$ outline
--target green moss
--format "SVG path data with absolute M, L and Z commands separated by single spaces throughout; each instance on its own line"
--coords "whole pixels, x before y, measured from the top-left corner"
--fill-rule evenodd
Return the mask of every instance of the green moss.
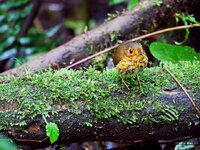
M 139 75 L 140 80 L 143 91 L 142 94 L 137 81 L 135 75 L 127 75 L 125 79 L 131 89 L 129 92 L 122 83 L 120 75 L 115 69 L 101 72 L 90 68 L 86 71 L 80 70 L 70 70 L 62 69 L 56 72 L 52 70 L 42 73 L 34 74 L 32 75 L 27 73 L 25 76 L 16 78 L 11 76 L 4 77 L 0 77 L 0 104 L 10 103 L 10 108 L 0 108 L 0 128 L 6 128 L 6 126 L 22 126 L 26 124 L 25 119 L 28 118 L 32 118 L 42 114 L 48 118 L 49 113 L 57 113 L 57 111 L 66 109 L 70 113 L 77 115 L 82 115 L 86 110 L 96 117 L 96 119 L 106 119 L 115 118 L 120 122 L 131 124 L 133 124 L 138 121 L 142 121 L 143 123 L 160 122 L 170 122 L 179 120 L 180 113 L 183 109 L 178 107 L 170 106 L 158 100 L 164 89 L 174 88 L 178 87 L 169 74 L 161 67 L 145 68 Z M 192 63 L 188 62 L 183 62 L 179 65 L 169 64 L 171 63 L 165 64 L 184 86 L 192 85 L 193 89 L 189 90 L 191 95 L 195 95 L 200 88 L 200 66 L 199 68 L 200 62 L 196 62 Z M 92 125 L 92 122 L 86 120 L 84 125 Z
M 154 6 L 161 6 L 163 4 L 163 0 L 154 0 L 153 2 Z

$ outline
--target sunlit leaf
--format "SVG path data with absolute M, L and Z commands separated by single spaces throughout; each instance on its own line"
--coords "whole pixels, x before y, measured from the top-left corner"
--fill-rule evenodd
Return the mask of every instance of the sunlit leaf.
M 16 11 L 12 11 L 8 13 L 7 19 L 9 22 L 12 21 L 16 21 L 16 20 L 25 18 L 27 15 L 31 10 L 32 5 L 29 5 L 24 8 Z
M 24 45 L 25 44 L 29 44 L 31 42 L 31 38 L 29 37 L 23 37 L 19 38 L 19 40 L 20 44 Z
M 0 26 L 0 33 L 6 32 L 9 28 L 10 27 L 6 24 L 4 24 Z
M 52 37 L 60 28 L 62 26 L 58 25 L 54 27 L 50 29 L 49 28 L 46 32 L 45 30 L 45 35 L 48 37 Z
M 188 46 L 180 46 L 168 44 L 167 43 L 153 42 L 150 46 L 150 51 L 152 55 L 156 58 L 161 61 L 169 61 L 175 63 L 179 62 L 180 61 L 187 61 L 200 60 L 200 55 L 195 52 L 194 49 Z
M 189 150 L 196 149 L 193 147 L 195 147 L 193 143 L 191 142 L 181 142 L 177 143 L 174 149 L 175 150 Z
M 133 8 L 138 4 L 138 0 L 130 0 L 128 4 L 127 9 L 129 9 L 129 10 Z
M 11 8 L 16 7 L 29 2 L 29 0 L 20 0 L 18 1 L 14 0 L 10 0 L 8 1 L 7 1 L 4 3 L 0 5 L 0 9 L 7 10 Z
M 4 15 L 0 15 L 0 21 L 3 21 L 5 17 Z
M 109 6 L 112 6 L 122 3 L 124 0 L 109 0 Z
M 85 21 L 81 20 L 69 20 L 69 19 L 65 21 L 65 25 L 69 28 L 74 30 L 76 35 L 81 34 L 83 32 L 85 25 Z
M 52 123 L 54 122 L 49 122 L 48 124 L 47 122 L 46 129 L 46 133 L 47 135 L 50 139 L 51 144 L 55 142 L 55 140 L 56 142 L 59 136 L 59 129 L 57 125 L 58 124 Z
M 17 148 L 15 144 L 9 139 L 1 135 L 0 136 L 0 150 L 17 150 Z
M 1 41 L 0 44 L 0 52 L 4 50 L 5 48 L 9 46 L 15 41 L 15 37 L 11 36 L 12 37 L 8 37 L 8 38 Z
M 11 57 L 14 57 L 17 51 L 15 48 L 13 48 L 4 52 L 0 55 L 0 61 L 7 59 Z

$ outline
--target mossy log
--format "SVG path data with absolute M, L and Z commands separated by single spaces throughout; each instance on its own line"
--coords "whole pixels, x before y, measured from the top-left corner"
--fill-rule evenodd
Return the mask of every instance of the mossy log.
M 70 41 L 52 50 L 46 54 L 26 63 L 19 67 L 2 73 L 2 75 L 13 74 L 17 76 L 23 74 L 27 70 L 30 72 L 34 72 L 43 69 L 51 67 L 56 67 L 60 68 L 64 67 L 81 59 L 84 58 L 92 53 L 94 53 L 112 45 L 111 37 L 115 36 L 116 39 L 121 39 L 125 40 L 152 32 L 162 28 L 164 28 L 176 25 L 175 18 L 175 13 L 187 12 L 193 8 L 191 7 L 199 4 L 199 0 L 165 0 L 158 4 L 153 0 L 142 0 L 133 10 L 129 11 L 124 11 L 122 14 L 111 20 L 94 29 L 74 38 Z
M 181 89 L 166 71 L 161 67 L 145 68 L 139 75 L 141 86 L 139 89 L 138 82 L 134 75 L 127 75 L 124 79 L 130 87 L 130 91 L 122 84 L 120 74 L 115 70 L 97 71 L 92 68 L 85 70 L 70 70 L 62 69 L 56 72 L 52 70 L 35 74 L 31 74 L 27 73 L 23 76 L 19 77 L 7 76 L 0 77 L 0 132 L 13 139 L 16 143 L 36 147 L 43 147 L 51 144 L 50 143 L 45 131 L 45 122 L 42 116 L 46 117 L 48 122 L 55 122 L 58 126 L 60 130 L 60 135 L 57 143 L 66 143 L 97 140 L 107 141 L 133 142 L 140 140 L 176 140 L 185 137 L 192 137 L 200 135 L 200 127 L 199 116 L 189 100 Z M 183 62 L 177 65 L 171 64 L 164 64 L 177 78 L 186 88 L 191 97 L 195 100 L 196 105 L 200 107 L 200 62 Z

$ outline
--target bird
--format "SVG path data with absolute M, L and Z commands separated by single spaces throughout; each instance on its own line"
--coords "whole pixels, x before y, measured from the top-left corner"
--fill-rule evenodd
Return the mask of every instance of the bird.
M 139 71 L 143 70 L 143 68 L 147 67 L 148 62 L 148 58 L 142 46 L 139 42 L 126 41 L 124 42 L 123 42 L 115 49 L 113 54 L 112 56 L 114 64 L 116 68 L 122 75 L 131 74 L 135 74 L 138 80 L 140 88 L 141 88 L 141 86 L 138 75 Z M 126 86 L 129 89 L 122 76 L 121 75 L 122 81 Z

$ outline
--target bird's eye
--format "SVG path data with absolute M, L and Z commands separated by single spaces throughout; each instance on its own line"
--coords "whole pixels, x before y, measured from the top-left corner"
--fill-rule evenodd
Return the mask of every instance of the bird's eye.
M 130 49 L 129 52 L 131 54 L 134 52 Z

